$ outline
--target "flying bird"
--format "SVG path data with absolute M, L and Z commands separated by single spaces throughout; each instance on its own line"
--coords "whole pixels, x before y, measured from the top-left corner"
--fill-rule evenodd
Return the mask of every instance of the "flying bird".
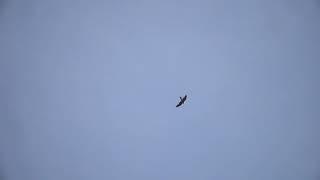
M 183 98 L 181 96 L 180 98 L 180 102 L 175 106 L 177 107 L 182 106 L 180 105 L 184 104 L 185 100 L 186 102 L 187 96 L 186 94 Z

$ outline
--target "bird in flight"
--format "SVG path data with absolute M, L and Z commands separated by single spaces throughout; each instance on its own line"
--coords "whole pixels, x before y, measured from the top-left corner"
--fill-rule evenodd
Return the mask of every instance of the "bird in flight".
M 180 105 L 184 104 L 185 100 L 186 102 L 187 96 L 186 94 L 183 98 L 181 96 L 180 98 L 180 102 L 175 106 L 177 107 L 182 106 Z

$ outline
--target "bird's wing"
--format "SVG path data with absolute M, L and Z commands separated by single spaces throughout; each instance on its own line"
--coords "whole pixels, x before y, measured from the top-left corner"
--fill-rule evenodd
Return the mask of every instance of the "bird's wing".
M 176 106 L 177 107 L 181 106 L 183 102 L 184 101 L 180 101 Z
M 184 96 L 181 100 L 182 105 L 186 100 L 186 96 Z

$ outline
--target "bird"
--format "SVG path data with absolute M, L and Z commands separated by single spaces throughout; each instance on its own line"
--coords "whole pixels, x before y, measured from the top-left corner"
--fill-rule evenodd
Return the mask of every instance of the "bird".
M 180 98 L 180 102 L 175 106 L 177 107 L 182 106 L 180 105 L 184 104 L 185 100 L 186 102 L 187 96 L 186 94 L 183 98 L 181 96 Z

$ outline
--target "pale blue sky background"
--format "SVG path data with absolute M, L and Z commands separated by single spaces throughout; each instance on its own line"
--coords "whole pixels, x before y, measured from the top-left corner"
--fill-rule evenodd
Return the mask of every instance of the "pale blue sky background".
M 252 0 L 214 1 L 190 0 L 180 1 L 164 0 L 136 1 L 122 0 L 118 1 L 12 0 L 0 0 L 0 78 L 1 82 L 0 161 L 0 180 L 102 180 L 268 180 L 319 180 L 320 176 L 320 93 L 319 73 L 320 63 L 320 2 L 312 0 L 276 0 L 266 1 Z M 189 98 L 183 108 L 174 108 L 181 95 L 188 94 Z

